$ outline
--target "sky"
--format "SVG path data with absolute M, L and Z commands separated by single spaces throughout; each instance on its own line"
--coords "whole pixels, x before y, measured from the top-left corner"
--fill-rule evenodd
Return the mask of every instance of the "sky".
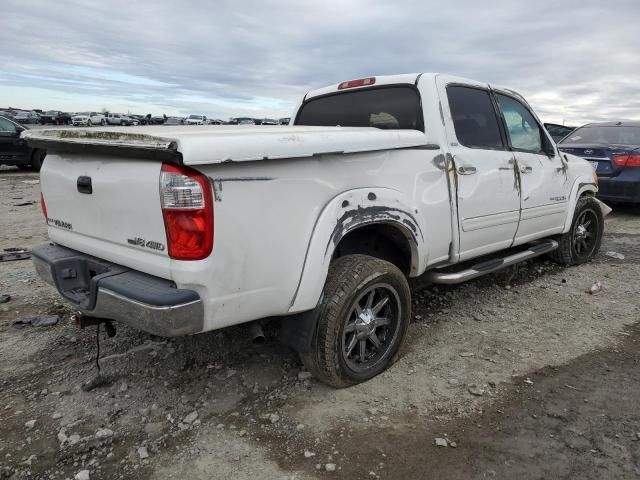
M 345 80 L 387 74 L 418 72 L 440 72 L 466 77 L 517 90 L 524 95 L 544 121 L 574 125 L 610 119 L 640 119 L 640 1 L 636 0 L 528 0 L 449 0 L 445 1 L 311 0 L 243 1 L 101 0 L 2 0 L 0 20 L 0 106 L 78 111 L 97 110 L 175 115 L 202 114 L 215 118 L 288 116 L 306 91 Z

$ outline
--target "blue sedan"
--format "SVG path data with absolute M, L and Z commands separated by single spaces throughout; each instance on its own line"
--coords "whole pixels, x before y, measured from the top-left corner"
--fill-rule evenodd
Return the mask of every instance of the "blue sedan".
M 608 202 L 626 202 L 640 204 L 640 122 L 624 121 L 617 122 L 594 123 L 578 128 L 560 142 L 558 146 L 561 151 L 583 157 L 591 163 L 598 177 L 599 183 L 599 190 L 598 197 Z

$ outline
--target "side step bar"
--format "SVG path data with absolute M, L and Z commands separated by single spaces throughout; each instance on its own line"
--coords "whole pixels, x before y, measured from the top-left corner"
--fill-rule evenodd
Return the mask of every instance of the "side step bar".
M 434 283 L 441 284 L 456 284 L 471 280 L 481 276 L 545 254 L 557 249 L 559 245 L 556 240 L 547 239 L 530 246 L 528 249 L 502 258 L 493 259 L 482 262 L 462 271 L 454 272 L 443 272 L 435 270 L 426 273 L 426 279 Z

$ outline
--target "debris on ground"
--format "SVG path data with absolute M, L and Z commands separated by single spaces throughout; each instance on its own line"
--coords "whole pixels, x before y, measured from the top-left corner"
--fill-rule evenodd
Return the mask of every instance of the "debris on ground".
M 75 480 L 89 480 L 90 478 L 90 474 L 89 470 L 82 470 L 75 475 Z
M 9 302 L 11 298 L 11 295 L 5 294 L 1 294 L 0 297 L 0 304 Z
M 57 324 L 60 318 L 58 315 L 41 315 L 37 316 L 31 316 L 20 319 L 13 322 L 14 327 L 18 329 L 22 329 L 28 326 L 37 327 L 47 327 L 52 326 Z
M 586 293 L 588 293 L 592 295 L 602 290 L 604 286 L 602 282 L 601 281 L 597 281 L 588 289 L 587 289 Z
M 438 437 L 434 439 L 434 442 L 435 446 L 440 447 L 447 447 L 448 445 L 447 439 Z
M 483 388 L 476 384 L 470 384 L 468 387 L 468 392 L 473 395 L 476 396 L 483 396 L 485 392 Z
M 624 258 L 626 257 L 622 254 L 614 251 L 607 251 L 605 254 L 606 256 L 617 259 L 622 260 L 626 259 Z
M 29 185 L 36 185 L 40 183 L 39 180 L 23 180 L 21 183 Z
M 12 205 L 15 206 L 26 206 L 33 205 L 37 203 L 36 201 L 27 201 L 19 203 Z
M 13 248 L 5 248 L 4 251 L 6 253 L 0 253 L 0 262 L 19 260 L 29 259 L 31 256 L 29 249 L 11 247 Z

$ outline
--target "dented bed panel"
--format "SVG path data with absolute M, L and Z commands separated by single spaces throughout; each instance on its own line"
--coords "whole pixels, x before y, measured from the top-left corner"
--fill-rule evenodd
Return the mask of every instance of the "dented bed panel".
M 375 222 L 393 223 L 410 240 L 414 274 L 423 271 L 432 255 L 447 256 L 450 240 L 448 235 L 433 235 L 434 225 L 445 225 L 449 232 L 449 204 L 445 174 L 430 162 L 434 152 L 422 150 L 408 150 L 347 155 L 329 155 L 292 162 L 287 160 L 202 166 L 197 167 L 211 179 L 215 189 L 215 236 L 213 252 L 209 258 L 196 262 L 171 262 L 172 278 L 179 287 L 196 291 L 204 301 L 206 330 L 270 316 L 314 308 L 320 296 L 328 266 L 336 245 L 343 236 L 355 228 Z

